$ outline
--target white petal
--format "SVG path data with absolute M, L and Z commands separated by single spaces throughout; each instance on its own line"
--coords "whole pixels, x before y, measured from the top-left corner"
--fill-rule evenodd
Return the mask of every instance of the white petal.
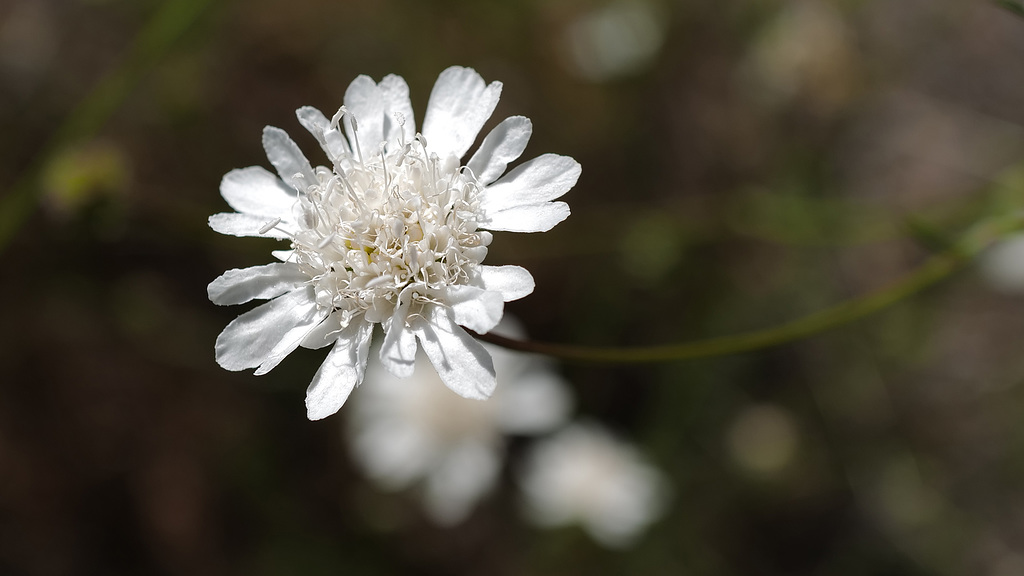
M 553 154 L 545 154 L 521 164 L 495 183 L 485 188 L 482 196 L 481 207 L 484 211 L 489 212 L 520 206 L 537 204 L 560 197 L 575 185 L 580 175 L 581 169 L 580 164 L 570 157 Z
M 378 145 L 384 138 L 383 134 L 384 114 L 384 99 L 382 91 L 372 79 L 365 75 L 360 75 L 349 85 L 344 97 L 344 102 L 348 111 L 356 120 L 356 134 L 353 134 L 351 121 L 343 120 L 352 148 L 356 149 L 356 137 L 364 157 L 377 155 Z
M 289 233 L 294 231 L 294 227 L 283 221 L 261 233 L 260 230 L 268 227 L 275 219 L 269 217 L 235 213 L 221 213 L 210 216 L 208 220 L 209 225 L 213 230 L 222 234 L 243 237 L 260 237 L 282 239 L 286 239 L 291 237 Z
M 402 140 L 407 143 L 412 141 L 415 135 L 415 117 L 409 95 L 408 85 L 402 77 L 395 75 L 388 75 L 382 79 L 379 85 L 385 103 L 384 136 L 390 143 Z M 396 112 L 401 115 L 403 122 L 399 122 L 395 116 Z
M 451 67 L 441 73 L 432 90 L 429 100 L 422 130 L 431 151 L 443 158 L 450 153 L 461 158 L 473 143 L 480 130 L 492 113 L 499 99 L 502 85 L 499 81 L 486 85 L 480 75 L 473 68 Z
M 531 274 L 524 268 L 512 265 L 496 266 L 482 265 L 478 267 L 479 280 L 485 290 L 501 292 L 505 302 L 512 301 L 526 296 L 533 292 L 535 286 L 535 282 Z
M 279 351 L 281 342 L 291 342 L 299 333 L 303 334 L 318 323 L 317 309 L 311 289 L 307 287 L 288 293 L 243 314 L 228 324 L 218 337 L 215 345 L 216 359 L 219 365 L 228 370 L 236 371 L 259 366 Z
M 351 392 L 362 380 L 367 361 L 373 325 L 360 319 L 353 322 L 340 333 L 336 343 L 315 375 L 307 391 L 306 399 L 307 415 L 310 420 L 318 420 L 336 413 L 348 398 Z
M 269 160 L 275 167 L 282 180 L 288 185 L 300 192 L 305 192 L 308 186 L 316 183 L 317 179 L 308 160 L 286 132 L 278 128 L 267 126 L 263 132 L 263 145 Z
M 317 140 L 326 151 L 326 140 L 323 133 L 331 129 L 330 120 L 317 108 L 310 106 L 303 106 L 296 110 L 296 116 L 301 125 Z
M 406 378 L 412 375 L 414 371 L 417 346 L 414 332 L 406 326 L 404 316 L 399 317 L 397 310 L 396 315 L 391 321 L 380 350 L 380 361 L 387 371 L 399 378 Z
M 440 307 L 434 307 L 430 314 L 428 322 L 419 322 L 415 328 L 416 335 L 422 348 L 445 385 L 461 396 L 472 399 L 487 399 L 493 392 L 496 384 L 494 367 L 490 356 L 486 349 L 453 321 L 448 310 Z
M 278 177 L 260 166 L 254 166 L 229 171 L 221 181 L 220 192 L 231 207 L 238 212 L 272 218 L 290 219 L 291 209 L 296 200 L 295 192 L 284 185 Z
M 255 299 L 271 299 L 296 289 L 305 284 L 310 279 L 296 264 L 272 263 L 267 265 L 228 270 L 208 285 L 208 297 L 214 303 L 220 305 L 240 304 Z
M 479 148 L 466 165 L 473 173 L 481 185 L 488 185 L 504 173 L 508 163 L 518 158 L 525 149 L 532 133 L 532 123 L 528 118 L 521 116 L 515 116 L 506 119 L 496 126 L 484 139 Z
M 319 109 L 308 106 L 297 109 L 296 114 L 299 121 L 317 140 L 328 157 L 333 160 L 349 151 L 348 144 L 341 132 L 331 125 L 330 121 Z
M 504 302 L 501 293 L 466 285 L 455 285 L 448 287 L 445 301 L 450 306 L 454 321 L 458 324 L 466 327 L 478 333 L 486 333 L 496 326 L 501 320 Z
M 272 256 L 283 262 L 291 262 L 293 258 L 295 250 L 277 250 L 270 252 Z
M 569 216 L 570 212 L 568 205 L 563 202 L 546 202 L 540 204 L 515 207 L 501 210 L 494 213 L 486 213 L 486 220 L 480 223 L 480 227 L 490 230 L 499 231 L 526 232 L 544 232 L 549 230 Z
M 335 310 L 321 323 L 317 327 L 310 331 L 300 343 L 300 346 L 310 349 L 319 349 L 329 345 L 335 343 L 342 329 L 341 322 L 344 316 L 342 312 Z
M 328 316 L 314 302 L 312 306 L 298 306 L 293 310 L 293 314 L 301 315 L 304 319 L 302 323 L 290 331 L 273 348 L 265 360 L 254 370 L 254 375 L 258 376 L 268 373 L 282 361 L 286 356 L 299 347 L 301 343 L 311 331 L 317 328 Z

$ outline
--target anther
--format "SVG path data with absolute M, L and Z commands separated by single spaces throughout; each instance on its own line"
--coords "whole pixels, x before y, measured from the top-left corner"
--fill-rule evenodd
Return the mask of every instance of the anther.
M 265 234 L 282 222 L 282 219 L 278 217 L 268 222 L 261 227 L 258 232 L 260 234 Z
M 331 125 L 337 127 L 339 126 L 340 121 L 347 113 L 347 108 L 343 104 L 339 109 L 334 115 L 331 120 Z
M 358 136 L 357 135 L 358 131 L 358 127 L 356 117 L 346 111 L 346 114 L 349 119 L 352 129 L 353 135 L 353 139 L 357 154 L 359 159 L 359 163 L 362 164 L 364 163 Z

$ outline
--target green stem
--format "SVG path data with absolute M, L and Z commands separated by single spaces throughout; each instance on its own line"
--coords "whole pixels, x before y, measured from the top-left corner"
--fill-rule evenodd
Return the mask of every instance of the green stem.
M 492 334 L 478 335 L 480 339 L 509 349 L 542 354 L 566 360 L 589 363 L 624 364 L 659 362 L 719 356 L 762 349 L 802 339 L 858 320 L 898 302 L 938 282 L 963 266 L 987 247 L 1006 234 L 1019 229 L 1022 225 L 1019 217 L 1001 217 L 985 221 L 975 226 L 950 248 L 931 257 L 918 268 L 891 285 L 865 296 L 845 301 L 831 307 L 771 328 L 735 335 L 681 343 L 643 347 L 594 347 L 516 340 Z

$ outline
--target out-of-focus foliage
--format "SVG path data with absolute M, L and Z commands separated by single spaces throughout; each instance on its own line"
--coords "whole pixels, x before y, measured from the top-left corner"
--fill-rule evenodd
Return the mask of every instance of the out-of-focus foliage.
M 432 525 L 415 493 L 382 492 L 352 463 L 344 436 L 346 413 L 312 424 L 304 418 L 303 390 L 323 354 L 298 354 L 264 377 L 227 373 L 213 363 L 213 341 L 236 312 L 209 304 L 205 285 L 225 269 L 264 263 L 273 242 L 227 240 L 206 228 L 207 215 L 226 209 L 216 189 L 224 172 L 265 161 L 259 134 L 266 123 L 286 128 L 309 150 L 293 113 L 302 104 L 332 111 L 357 74 L 405 76 L 420 116 L 436 74 L 451 64 L 471 66 L 505 87 L 493 120 L 521 113 L 535 122 L 530 155 L 554 151 L 571 155 L 584 165 L 580 182 L 566 198 L 574 214 L 549 234 L 502 236 L 487 262 L 523 264 L 537 277 L 536 293 L 508 306 L 536 339 L 584 344 L 640 345 L 710 337 L 770 326 L 885 285 L 908 271 L 980 218 L 1023 209 L 1024 20 L 995 3 L 948 0 L 763 0 L 739 2 L 644 0 L 385 0 L 378 2 L 310 0 L 8 0 L 0 4 L 0 205 L 18 193 L 27 200 L 0 252 L 0 573 L 7 574 L 734 574 L 989 574 L 1024 574 L 1024 300 L 998 279 L 1020 277 L 1010 250 L 874 317 L 797 343 L 732 357 L 642 366 L 559 365 L 576 396 L 577 413 L 631 441 L 665 476 L 673 494 L 661 516 L 630 548 L 604 549 L 579 528 L 539 529 L 524 521 L 517 479 L 530 445 L 513 437 L 495 489 L 456 527 Z

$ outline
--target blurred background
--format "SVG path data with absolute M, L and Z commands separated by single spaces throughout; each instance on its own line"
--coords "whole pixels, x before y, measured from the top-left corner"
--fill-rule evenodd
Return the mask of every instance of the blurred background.
M 298 351 L 267 376 L 225 372 L 214 363 L 213 343 L 220 330 L 247 307 L 216 307 L 206 299 L 206 284 L 225 270 L 269 262 L 274 241 L 220 237 L 205 225 L 209 214 L 229 210 L 217 191 L 221 176 L 233 168 L 268 164 L 259 139 L 264 124 L 285 128 L 316 164 L 321 152 L 293 115 L 304 104 L 333 113 L 353 77 L 401 74 L 408 82 L 419 122 L 436 75 L 451 64 L 470 66 L 505 87 L 491 126 L 508 115 L 528 115 L 536 127 L 525 157 L 551 152 L 574 156 L 584 167 L 578 185 L 565 197 L 574 215 L 545 235 L 496 234 L 487 263 L 525 265 L 538 280 L 534 295 L 506 306 L 531 337 L 544 341 L 625 346 L 694 340 L 768 327 L 884 286 L 905 274 L 980 218 L 1024 208 L 1024 24 L 1014 11 L 993 3 L 952 0 L 694 0 L 386 0 L 375 2 L 308 0 L 0 0 L 0 575 L 130 574 L 397 574 L 1024 575 L 1024 247 L 1006 241 L 945 282 L 876 315 L 796 343 L 725 357 L 637 366 L 550 365 L 572 393 L 571 419 L 600 423 L 663 475 L 667 496 L 628 545 L 606 546 L 583 526 L 538 527 L 525 514 L 519 478 L 534 438 L 508 437 L 493 488 L 455 525 L 435 525 L 415 487 L 395 491 L 379 486 L 352 457 L 348 406 L 324 421 L 307 422 L 302 399 L 324 351 Z

